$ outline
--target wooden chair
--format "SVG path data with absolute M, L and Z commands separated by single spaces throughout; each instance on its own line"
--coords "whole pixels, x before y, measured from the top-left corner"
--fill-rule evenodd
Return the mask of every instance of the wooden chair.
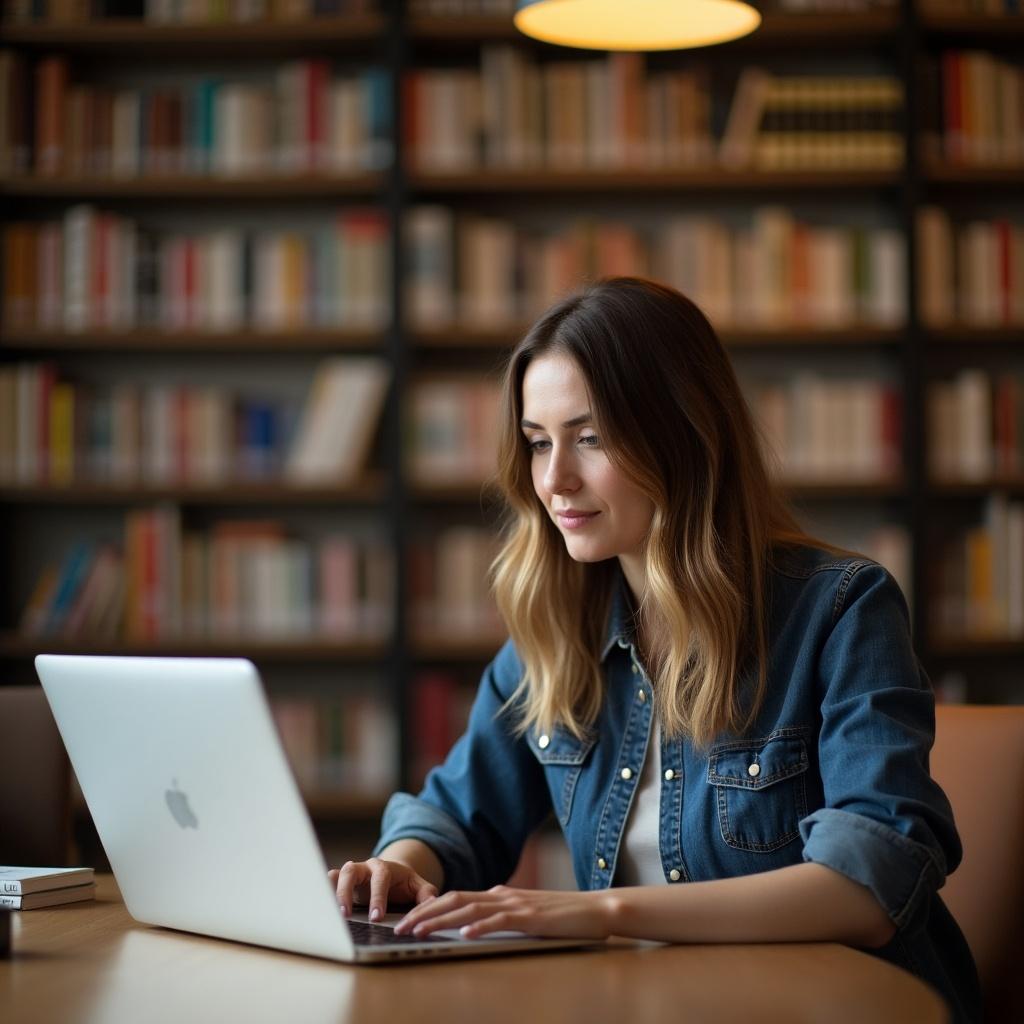
M 18 865 L 61 866 L 67 864 L 70 851 L 70 773 L 66 752 L 42 689 L 37 686 L 0 686 L 0 863 Z
M 964 932 L 978 966 L 988 1022 L 1024 1022 L 1024 986 L 1020 961 L 1024 951 L 1024 707 L 938 705 L 936 721 L 936 739 L 931 758 L 931 771 L 951 802 L 963 846 L 963 861 L 942 890 L 943 898 Z

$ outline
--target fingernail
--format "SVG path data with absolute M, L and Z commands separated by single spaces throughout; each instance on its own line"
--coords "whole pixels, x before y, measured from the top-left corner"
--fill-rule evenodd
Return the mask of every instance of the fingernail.
M 349 910 L 344 904 L 340 904 L 340 909 L 343 917 L 349 917 Z
M 471 925 L 467 925 L 460 928 L 460 934 L 465 937 L 471 936 L 473 930 Z
M 371 921 L 376 921 L 380 919 L 381 915 L 379 908 L 374 907 L 370 912 L 369 916 Z

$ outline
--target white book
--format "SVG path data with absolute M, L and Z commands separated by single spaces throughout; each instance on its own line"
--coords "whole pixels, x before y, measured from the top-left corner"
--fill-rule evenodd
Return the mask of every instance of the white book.
M 69 330 L 83 330 L 91 326 L 90 280 L 91 274 L 91 255 L 94 231 L 95 209 L 85 204 L 72 207 L 64 215 L 64 325 Z
M 967 480 L 984 480 L 992 471 L 992 398 L 990 382 L 986 374 L 980 370 L 963 371 L 958 377 L 955 386 L 958 398 L 958 421 L 961 444 L 959 469 L 962 477 Z
M 410 323 L 415 327 L 443 327 L 450 324 L 454 316 L 453 251 L 454 224 L 451 210 L 440 206 L 417 206 L 410 211 L 406 219 L 408 265 L 406 281 L 406 301 L 408 306 Z
M 88 884 L 38 892 L 25 895 L 8 895 L 0 894 L 0 908 L 15 910 L 29 910 L 94 899 L 95 895 L 95 884 Z
M 94 869 L 90 867 L 64 868 L 13 866 L 0 865 L 0 894 L 19 896 L 36 892 L 89 884 L 94 882 Z
M 870 296 L 866 319 L 871 323 L 886 327 L 901 327 L 906 319 L 904 299 L 906 293 L 905 272 L 906 265 L 902 233 L 893 229 L 878 229 L 869 235 Z
M 377 426 L 389 379 L 387 365 L 383 360 L 371 358 L 336 357 L 322 362 L 316 372 L 285 468 L 286 478 L 295 483 L 341 482 L 354 480 L 362 470 Z

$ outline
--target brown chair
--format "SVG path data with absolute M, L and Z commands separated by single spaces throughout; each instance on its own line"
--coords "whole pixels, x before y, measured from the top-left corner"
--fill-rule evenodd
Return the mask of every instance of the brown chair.
M 70 851 L 70 775 L 66 752 L 42 689 L 37 686 L 0 686 L 0 863 L 35 866 L 61 866 L 67 864 Z
M 943 898 L 963 930 L 975 958 L 981 980 L 987 1022 L 1024 1022 L 1024 986 L 1020 961 L 1024 951 L 1024 707 L 938 705 L 936 720 L 936 739 L 931 758 L 931 774 L 944 789 L 952 805 L 963 846 L 963 860 L 942 891 Z

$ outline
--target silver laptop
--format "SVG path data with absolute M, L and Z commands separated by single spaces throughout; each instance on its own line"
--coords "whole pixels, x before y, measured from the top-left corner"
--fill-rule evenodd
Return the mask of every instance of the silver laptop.
M 476 940 L 462 939 L 457 930 L 438 933 L 427 940 L 393 934 L 397 913 L 370 925 L 363 914 L 347 921 L 340 912 L 315 833 L 280 743 L 256 668 L 245 659 L 134 658 L 40 655 L 34 663 L 129 913 L 140 922 L 348 962 L 396 961 L 405 958 L 469 956 L 577 947 L 585 942 L 536 939 L 508 932 Z

